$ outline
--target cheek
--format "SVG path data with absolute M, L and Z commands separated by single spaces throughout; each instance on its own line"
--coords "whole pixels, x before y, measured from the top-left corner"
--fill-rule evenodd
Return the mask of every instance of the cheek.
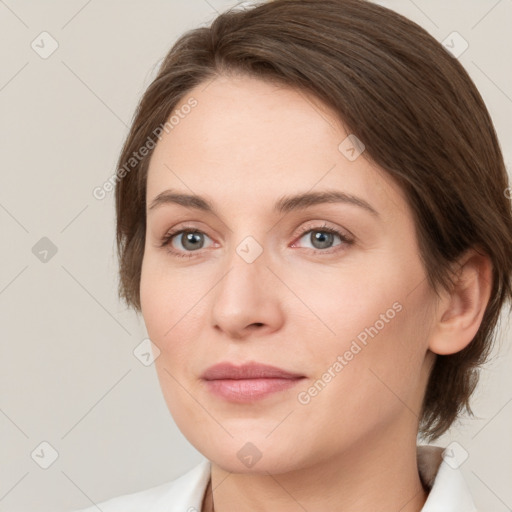
M 198 338 L 198 334 L 207 317 L 205 294 L 211 286 L 205 276 L 201 277 L 196 275 L 193 270 L 171 268 L 165 258 L 157 254 L 149 254 L 144 258 L 141 272 L 140 295 L 142 313 L 148 334 L 153 343 L 158 346 L 163 355 L 170 354 L 169 360 L 175 361 L 180 359 L 180 353 L 188 347 L 194 346 L 193 340 Z
M 142 266 L 141 272 L 140 293 L 141 309 L 144 320 L 150 339 L 158 346 L 161 351 L 165 350 L 167 344 L 167 340 L 172 336 L 173 332 L 178 326 L 176 317 L 180 309 L 177 298 L 184 294 L 177 291 L 177 286 L 173 278 L 173 274 L 163 269 L 157 258 L 150 254 L 145 256 Z
M 197 339 L 197 332 L 191 330 L 190 326 L 196 326 L 197 315 L 204 314 L 193 307 L 195 292 L 191 292 L 177 272 L 171 272 L 159 257 L 148 255 L 142 264 L 140 292 L 142 314 L 149 338 L 159 348 L 159 354 L 154 363 L 155 368 L 165 400 L 171 413 L 178 424 L 185 424 L 198 413 L 188 395 L 183 388 L 183 384 L 190 383 L 188 374 L 191 370 L 191 364 L 198 355 L 194 350 L 194 339 Z
M 431 299 L 426 283 L 420 279 L 421 272 L 402 272 L 401 267 L 388 265 L 385 271 L 356 272 L 324 284 L 308 294 L 309 305 L 323 325 L 314 335 L 311 330 L 311 341 L 306 348 L 310 360 L 315 361 L 315 376 L 324 382 L 337 381 L 332 387 L 341 392 L 349 390 L 353 398 L 373 402 L 379 408 L 379 400 L 387 396 L 392 399 L 392 394 L 386 386 L 407 396 L 418 383 L 421 366 L 426 352 L 429 329 L 427 307 Z M 343 378 L 330 378 L 334 374 Z M 313 325 L 318 327 L 319 323 L 315 321 Z
M 416 422 L 419 411 L 423 389 L 421 369 L 424 357 L 421 327 L 415 321 L 406 305 L 389 309 L 386 300 L 383 309 L 378 307 L 357 318 L 344 314 L 338 318 L 340 334 L 333 344 L 322 343 L 322 352 L 312 350 L 311 357 L 316 357 L 317 371 L 315 376 L 302 391 L 301 403 L 309 403 L 303 408 L 324 424 L 330 424 L 333 431 L 344 433 L 332 443 L 343 443 L 348 439 L 356 439 L 381 431 L 401 417 L 405 417 L 406 421 Z M 388 321 L 376 319 L 374 312 L 383 313 Z
M 303 278 L 300 287 L 298 278 L 294 279 L 298 296 L 305 298 L 304 303 L 314 315 L 309 314 L 319 337 L 320 332 L 326 341 L 326 347 L 335 347 L 339 350 L 348 349 L 351 341 L 357 338 L 363 345 L 366 340 L 390 331 L 390 327 L 400 315 L 403 308 L 406 287 L 402 284 L 404 277 L 394 276 L 391 268 L 386 272 L 376 271 L 375 266 L 368 264 L 328 274 L 317 276 L 313 279 Z M 298 304 L 292 307 L 305 309 L 304 305 Z
M 158 277 L 158 271 L 152 263 L 152 258 L 146 254 L 142 263 L 140 287 L 140 298 L 142 314 L 150 337 L 155 344 L 159 336 L 153 337 L 155 333 L 161 330 L 160 323 L 163 323 L 165 317 L 164 308 L 165 299 L 164 295 L 165 285 Z

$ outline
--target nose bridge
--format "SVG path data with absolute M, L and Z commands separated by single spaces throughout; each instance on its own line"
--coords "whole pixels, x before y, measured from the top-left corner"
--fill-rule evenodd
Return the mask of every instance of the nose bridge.
M 268 278 L 267 274 L 271 274 L 266 266 L 267 262 L 266 254 L 262 244 L 259 243 L 252 235 L 244 236 L 241 241 L 231 247 L 228 254 L 226 263 L 227 273 L 220 284 L 223 291 L 232 292 L 238 297 L 247 299 L 246 294 L 258 294 L 264 291 L 266 287 L 262 286 Z
M 240 270 L 249 272 L 249 274 L 261 272 L 261 267 L 265 268 L 268 257 L 269 246 L 267 238 L 270 238 L 265 231 L 266 227 L 263 219 L 259 219 L 257 211 L 250 211 L 243 207 L 243 205 L 239 205 L 239 211 L 246 212 L 238 217 L 229 222 L 229 234 L 226 249 L 227 267 L 231 268 L 235 267 Z

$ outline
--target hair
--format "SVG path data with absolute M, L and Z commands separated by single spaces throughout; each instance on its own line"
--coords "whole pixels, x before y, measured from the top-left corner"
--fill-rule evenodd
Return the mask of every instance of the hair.
M 469 401 L 477 383 L 479 370 L 490 354 L 502 305 L 512 298 L 512 212 L 507 172 L 493 123 L 480 94 L 462 65 L 422 27 L 393 11 L 364 0 L 275 0 L 244 10 L 231 9 L 217 16 L 209 26 L 189 30 L 178 39 L 165 57 L 156 76 L 141 98 L 118 161 L 118 170 L 149 141 L 155 146 L 155 133 L 159 134 L 175 108 L 195 86 L 223 75 L 242 75 L 276 83 L 313 94 L 331 108 L 348 130 L 364 143 L 366 157 L 393 177 L 405 193 L 413 215 L 420 253 L 429 284 L 436 291 L 453 286 L 452 266 L 466 250 L 473 248 L 488 256 L 492 263 L 492 292 L 477 334 L 464 349 L 454 354 L 437 356 L 430 374 L 419 420 L 419 434 L 431 441 L 444 433 L 464 410 L 473 415 Z M 140 280 L 146 228 L 146 184 L 151 150 L 128 171 L 120 174 L 116 183 L 117 246 L 120 272 L 119 297 L 140 313 Z

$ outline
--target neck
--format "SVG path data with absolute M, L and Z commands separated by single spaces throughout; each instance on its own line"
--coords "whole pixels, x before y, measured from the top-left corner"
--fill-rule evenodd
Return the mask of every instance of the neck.
M 339 512 L 373 512 L 377 510 L 384 512 L 420 512 L 428 496 L 419 478 L 416 454 L 416 439 L 390 439 L 383 436 L 370 442 L 364 440 L 364 447 L 354 446 L 337 456 L 329 458 L 310 466 L 279 474 L 231 473 L 212 462 L 211 469 L 211 479 L 212 495 L 205 500 L 204 512 L 211 512 L 212 498 L 215 512 L 264 512 L 278 510 L 282 512 L 302 512 L 306 510 L 335 510 Z

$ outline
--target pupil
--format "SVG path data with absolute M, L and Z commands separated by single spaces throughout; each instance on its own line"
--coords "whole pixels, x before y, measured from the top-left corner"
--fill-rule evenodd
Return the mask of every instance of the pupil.
M 183 244 L 185 248 L 186 246 L 187 248 L 187 243 L 191 242 L 192 244 L 190 248 L 194 250 L 198 248 L 198 246 L 196 243 L 194 247 L 194 242 L 195 238 L 200 236 L 200 234 L 198 233 L 187 233 L 185 239 L 187 241 Z
M 328 247 L 330 242 L 332 242 L 332 239 L 333 235 L 334 234 L 325 232 L 318 231 L 313 233 L 314 238 L 314 242 L 313 245 L 315 246 L 316 242 L 320 242 L 320 247 L 316 247 L 319 248 L 324 248 Z

